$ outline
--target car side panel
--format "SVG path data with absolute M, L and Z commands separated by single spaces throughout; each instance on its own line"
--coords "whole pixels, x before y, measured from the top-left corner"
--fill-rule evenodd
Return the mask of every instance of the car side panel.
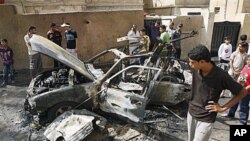
M 92 88 L 92 84 L 90 83 L 79 85 L 68 86 L 50 91 L 44 93 L 39 95 L 28 98 L 29 104 L 30 102 L 31 109 L 35 109 L 37 111 L 45 111 L 49 108 L 61 102 L 71 102 L 80 103 L 89 98 L 90 92 Z M 91 105 L 89 104 L 84 104 L 87 105 Z

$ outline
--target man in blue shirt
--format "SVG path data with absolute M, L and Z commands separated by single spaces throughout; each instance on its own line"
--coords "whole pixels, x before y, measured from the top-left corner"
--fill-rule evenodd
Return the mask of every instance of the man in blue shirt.
M 64 23 L 60 26 L 63 27 L 65 30 L 65 37 L 67 41 L 67 43 L 66 50 L 72 54 L 77 57 L 77 33 L 74 29 L 71 28 L 69 23 Z

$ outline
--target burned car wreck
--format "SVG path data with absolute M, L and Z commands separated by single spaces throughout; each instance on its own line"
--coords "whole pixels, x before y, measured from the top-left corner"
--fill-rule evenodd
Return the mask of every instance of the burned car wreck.
M 45 115 L 48 119 L 49 123 L 64 112 L 76 108 L 91 110 L 90 111 L 97 108 L 104 112 L 114 114 L 134 122 L 143 122 L 145 111 L 148 104 L 158 104 L 173 105 L 185 101 L 190 90 L 190 86 L 187 81 L 189 80 L 188 78 L 182 79 L 186 76 L 190 76 L 189 68 L 182 68 L 182 66 L 187 64 L 177 61 L 173 61 L 172 65 L 168 65 L 167 69 L 162 69 L 159 64 L 158 58 L 154 56 L 154 53 L 149 53 L 133 55 L 127 55 L 118 49 L 112 49 L 106 50 L 88 60 L 83 62 L 52 42 L 38 35 L 34 35 L 30 40 L 32 49 L 55 59 L 66 65 L 62 67 L 49 70 L 42 73 L 32 80 L 27 90 L 27 97 L 25 101 L 25 109 L 34 115 Z M 129 65 L 129 60 L 135 58 L 139 58 L 143 56 L 146 57 L 148 61 L 143 65 Z M 182 75 L 174 75 L 177 73 Z M 171 78 L 175 78 L 173 82 Z

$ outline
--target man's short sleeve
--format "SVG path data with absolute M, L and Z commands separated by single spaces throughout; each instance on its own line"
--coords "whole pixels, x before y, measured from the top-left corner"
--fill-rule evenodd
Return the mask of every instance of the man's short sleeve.
M 233 52 L 230 57 L 230 60 L 233 60 L 235 57 L 235 52 Z
M 25 34 L 24 39 L 25 43 L 27 44 L 29 42 L 27 34 L 26 36 Z
M 225 75 L 223 79 L 223 81 L 224 89 L 228 89 L 233 95 L 236 95 L 240 93 L 240 92 L 243 88 L 243 86 L 234 80 L 231 76 L 227 75 Z
M 74 31 L 74 38 L 75 38 L 79 37 L 77 35 L 77 33 L 78 32 Z
M 130 30 L 127 35 L 127 36 L 132 37 L 133 36 L 133 32 Z

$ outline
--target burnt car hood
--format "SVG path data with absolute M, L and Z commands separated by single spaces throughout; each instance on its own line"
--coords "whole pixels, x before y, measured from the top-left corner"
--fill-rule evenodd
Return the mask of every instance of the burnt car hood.
M 94 80 L 94 77 L 88 71 L 86 68 L 84 63 L 76 57 L 68 52 L 64 49 L 51 41 L 41 36 L 37 35 L 33 35 L 30 41 L 32 49 L 33 50 L 48 56 L 62 63 L 76 71 L 80 73 L 88 78 L 92 80 Z

